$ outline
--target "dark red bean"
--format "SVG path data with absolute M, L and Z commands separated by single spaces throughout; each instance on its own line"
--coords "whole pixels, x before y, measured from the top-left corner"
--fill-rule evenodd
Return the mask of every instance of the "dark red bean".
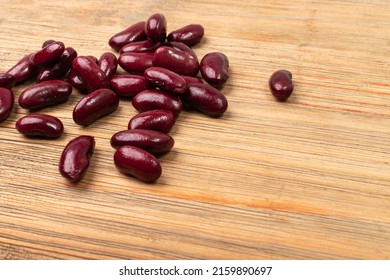
M 150 88 L 149 83 L 143 76 L 139 75 L 125 74 L 126 75 L 121 74 L 123 75 L 116 75 L 112 77 L 110 81 L 111 89 L 118 95 L 124 97 L 133 97 L 137 95 L 139 93 L 145 90 Z
M 229 76 L 229 71 L 228 73 L 229 65 L 228 57 L 224 54 L 219 52 L 213 52 L 205 55 L 202 59 L 200 63 L 200 72 L 205 81 L 210 84 L 214 86 L 220 86 L 224 84 L 228 80 Z
M 161 14 L 157 13 L 148 18 L 145 24 L 145 32 L 149 39 L 156 42 L 163 42 L 165 41 L 167 32 L 166 33 L 167 24 L 165 16 Z
M 156 66 L 162 67 L 170 70 L 181 75 L 193 76 L 197 74 L 199 70 L 199 63 L 197 57 L 191 52 L 187 52 L 175 49 L 170 47 L 162 46 L 157 49 L 154 54 L 154 58 L 153 63 Z
M 203 83 L 203 80 L 202 79 L 198 77 L 190 76 L 181 75 L 185 80 L 187 84 L 187 86 L 192 83 Z
M 83 82 L 86 88 L 88 93 L 95 91 L 102 88 L 109 88 L 109 81 L 104 72 L 100 68 L 98 64 L 89 57 L 85 56 L 79 56 L 74 59 L 72 64 L 72 68 L 74 72 Z
M 73 182 L 80 180 L 82 176 L 88 168 L 90 164 L 90 160 L 93 154 L 95 146 L 95 141 L 93 136 L 82 135 L 75 138 L 68 143 L 64 149 L 61 155 L 59 163 L 59 170 L 61 175 L 69 180 Z
M 30 57 L 30 61 L 32 65 L 37 66 L 42 66 L 57 62 L 60 57 L 64 51 L 65 49 L 64 43 L 59 41 L 55 41 L 47 45 L 43 48 L 35 53 Z
M 146 40 L 147 36 L 145 32 L 145 21 L 142 21 L 130 26 L 124 30 L 112 36 L 109 40 L 109 44 L 114 50 L 119 51 L 121 48 L 129 43 L 139 41 Z
M 87 90 L 84 83 L 77 75 L 74 71 L 75 70 L 71 69 L 70 70 L 68 74 L 68 82 L 75 88 L 82 92 L 86 92 Z
M 196 58 L 196 55 L 192 48 L 189 46 L 183 43 L 179 42 L 171 41 L 172 42 L 168 42 L 164 43 L 164 46 L 170 47 L 175 49 L 176 50 L 185 52 L 189 52 L 192 53 Z
M 108 79 L 110 79 L 116 73 L 118 64 L 118 60 L 116 56 L 112 53 L 108 52 L 106 52 L 102 54 L 98 61 L 98 64 L 100 68 L 105 74 Z
M 13 75 L 6 73 L 0 73 L 0 88 L 3 88 L 12 89 L 15 83 L 15 77 Z
M 271 92 L 277 100 L 282 101 L 286 101 L 291 94 L 292 94 L 294 87 L 293 83 L 292 82 L 292 74 L 290 71 L 286 70 L 278 70 L 272 74 L 269 80 L 269 87 L 271 91 Z
M 12 111 L 14 106 L 14 95 L 12 90 L 7 88 L 4 88 L 0 87 L 0 122 L 1 122 L 8 118 Z
M 226 97 L 219 91 L 213 87 L 206 84 L 199 83 L 197 84 L 189 84 L 187 92 L 184 97 L 187 104 L 188 104 L 193 108 L 209 116 L 216 117 L 220 116 L 227 110 L 228 104 Z
M 41 109 L 42 108 L 59 104 L 66 102 L 69 98 L 72 92 L 72 86 L 68 83 L 64 81 L 60 80 L 50 80 L 35 84 L 31 85 L 22 92 L 19 97 L 19 105 L 23 108 L 31 110 Z
M 157 131 L 142 129 L 129 129 L 131 130 L 126 130 L 115 133 L 111 138 L 110 143 L 113 148 L 118 148 L 122 146 L 128 145 L 137 147 L 142 149 L 153 154 L 159 154 L 171 150 L 174 145 L 174 139 L 168 134 Z
M 50 39 L 47 40 L 45 40 L 42 44 L 42 48 L 44 48 L 48 45 L 57 41 Z
M 198 24 L 190 24 L 186 26 L 185 26 L 174 31 L 168 34 L 167 39 L 169 41 L 174 41 L 181 42 L 187 45 L 192 45 L 197 43 L 201 40 L 204 35 L 204 29 L 202 25 Z
M 165 133 L 169 132 L 173 126 L 175 122 L 175 118 L 171 111 L 163 110 L 151 110 L 149 111 L 142 112 L 136 115 L 131 118 L 128 124 L 128 129 L 146 129 L 153 130 Z
M 159 109 L 170 111 L 177 117 L 182 110 L 183 105 L 181 99 L 178 97 L 161 90 L 149 89 L 141 92 L 136 95 L 132 100 L 132 104 L 138 111 L 142 112 Z
M 153 52 L 146 52 L 142 53 L 130 52 L 125 52 L 127 53 L 122 53 L 119 57 L 118 62 L 121 67 L 126 71 L 130 73 L 134 73 L 143 74 L 145 70 L 153 66 L 153 62 L 154 54 Z
M 33 65 L 30 61 L 30 57 L 33 55 L 31 54 L 25 56 L 12 67 L 7 71 L 7 73 L 13 75 L 15 78 L 15 82 L 17 83 L 21 83 L 25 81 L 31 77 L 36 73 L 37 67 Z
M 64 128 L 62 122 L 57 118 L 53 116 L 45 114 L 29 114 L 19 119 L 16 123 L 16 129 L 22 134 L 29 137 L 33 137 L 52 138 L 52 139 L 59 138 L 63 133 Z
M 146 69 L 144 73 L 144 77 L 149 81 L 161 89 L 170 92 L 178 94 L 184 94 L 187 88 L 186 81 L 178 74 L 174 72 L 164 68 L 160 67 L 151 67 Z
M 157 48 L 161 46 L 161 42 L 155 42 L 149 39 L 147 40 L 146 40 L 135 42 L 130 43 L 121 48 L 120 53 L 121 54 L 128 52 L 154 52 Z
M 133 176 L 138 179 L 145 182 L 154 182 L 161 176 L 162 172 L 161 166 L 158 160 L 150 153 L 142 149 L 132 146 L 122 146 L 115 151 L 114 158 L 114 163 L 117 169 L 121 172 L 125 174 Z
M 109 89 L 99 89 L 82 98 L 76 105 L 73 111 L 73 119 L 75 123 L 83 126 L 87 126 L 93 123 L 100 118 L 116 111 L 118 107 L 119 103 L 119 99 L 113 91 Z

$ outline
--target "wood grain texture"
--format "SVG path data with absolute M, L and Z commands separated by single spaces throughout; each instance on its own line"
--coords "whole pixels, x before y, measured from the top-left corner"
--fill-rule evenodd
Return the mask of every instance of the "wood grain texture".
M 99 55 L 111 50 L 107 43 L 110 36 L 158 11 L 166 16 L 170 31 L 191 23 L 201 23 L 205 28 L 205 38 L 194 48 L 199 57 L 211 51 L 221 51 L 229 57 L 231 77 L 222 90 L 229 102 L 229 108 L 222 118 L 210 118 L 195 112 L 183 112 L 170 133 L 176 142 L 172 151 L 161 158 L 163 174 L 155 184 L 146 184 L 119 173 L 112 163 L 113 150 L 108 143 L 112 134 L 126 128 L 128 120 L 136 113 L 129 100 L 121 100 L 118 111 L 86 128 L 78 127 L 72 120 L 72 109 L 82 95 L 75 90 L 67 103 L 41 111 L 62 118 L 66 132 L 58 141 L 24 139 L 14 128 L 16 120 L 28 112 L 17 105 L 9 118 L 0 124 L 0 258 L 5 259 L 390 259 L 390 81 L 390 2 L 385 0 L 323 1 L 256 1 L 211 0 L 189 1 L 168 0 L 160 1 L 13 1 L 0 1 L 2 12 L 0 16 L 0 71 L 6 71 L 24 55 L 36 51 L 46 39 L 53 38 L 75 48 L 80 55 Z M 58 160 L 63 148 L 69 140 L 80 134 L 95 135 L 96 148 L 90 168 L 78 185 L 72 185 L 58 174 Z M 294 93 L 286 103 L 278 103 L 270 94 L 267 83 L 269 77 L 276 69 L 288 69 L 293 73 Z M 16 99 L 28 84 L 15 87 Z

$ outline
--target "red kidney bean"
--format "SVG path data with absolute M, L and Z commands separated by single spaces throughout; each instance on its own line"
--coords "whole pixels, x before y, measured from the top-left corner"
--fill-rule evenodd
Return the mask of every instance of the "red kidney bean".
M 165 16 L 161 14 L 157 13 L 148 18 L 145 24 L 145 32 L 149 39 L 156 42 L 163 42 L 165 41 L 167 32 L 166 31 L 167 24 Z
M 202 25 L 198 24 L 190 24 L 188 25 L 183 27 L 169 33 L 167 37 L 168 42 L 169 41 L 174 41 L 181 42 L 187 45 L 192 45 L 197 43 L 201 40 L 204 35 L 204 29 Z
M 85 172 L 89 166 L 91 158 L 93 154 L 95 146 L 95 140 L 93 136 L 83 135 L 77 137 L 73 139 L 67 144 L 62 153 L 60 158 L 59 165 L 59 170 L 61 175 L 69 180 L 73 182 L 80 180 L 82 176 Z
M 191 47 L 183 43 L 179 42 L 171 41 L 172 42 L 167 42 L 163 45 L 169 47 L 170 47 L 174 49 L 179 51 L 188 52 L 193 54 L 193 56 L 197 57 L 195 53 Z
M 161 46 L 161 42 L 155 42 L 149 39 L 147 40 L 146 40 L 135 42 L 130 43 L 121 48 L 120 53 L 121 54 L 128 52 L 141 52 L 139 53 L 148 52 L 154 52 L 157 48 Z
M 224 84 L 228 80 L 229 76 L 229 71 L 228 73 L 229 65 L 228 57 L 224 54 L 219 52 L 213 52 L 205 55 L 202 59 L 200 63 L 200 72 L 205 81 L 214 86 L 220 86 Z
M 178 74 L 174 72 L 164 68 L 160 67 L 151 67 L 146 69 L 144 73 L 144 77 L 149 81 L 155 85 L 163 90 L 174 93 L 179 94 L 184 94 L 187 88 L 186 81 Z
M 77 75 L 72 68 L 71 68 L 68 74 L 68 82 L 75 88 L 82 92 L 86 92 L 87 90 L 84 83 Z
M 122 146 L 128 145 L 137 147 L 142 149 L 150 153 L 155 154 L 159 154 L 171 150 L 174 145 L 174 139 L 168 134 L 157 131 L 142 129 L 129 129 L 131 130 L 126 130 L 115 133 L 111 138 L 110 143 L 113 148 L 118 148 Z
M 66 75 L 66 73 L 68 73 L 71 68 L 73 60 L 77 57 L 77 53 L 75 49 L 69 47 L 64 50 L 64 51 L 58 60 L 54 65 L 49 65 L 42 69 L 39 73 L 36 80 L 39 82 L 50 80 L 59 79 Z
M 48 45 L 57 41 L 50 39 L 47 40 L 45 40 L 42 44 L 42 48 L 44 48 Z
M 30 61 L 30 57 L 33 55 L 31 54 L 25 56 L 12 67 L 7 71 L 7 73 L 13 75 L 15 78 L 15 83 L 21 83 L 25 81 L 35 74 L 37 67 L 33 65 Z
M 145 32 L 145 21 L 141 21 L 132 25 L 116 34 L 112 36 L 109 40 L 109 44 L 114 50 L 119 51 L 122 47 L 131 42 L 141 41 L 147 39 L 147 36 Z
M 137 75 L 127 74 L 121 75 L 116 75 L 112 77 L 110 81 L 111 89 L 118 95 L 124 97 L 133 97 L 139 93 L 147 89 L 149 89 L 149 83 L 143 76 Z
M 161 90 L 149 89 L 141 92 L 136 95 L 132 100 L 132 104 L 138 111 L 142 112 L 159 109 L 170 111 L 177 117 L 182 110 L 183 105 L 181 99 L 178 97 Z
M 13 75 L 6 73 L 0 73 L 0 88 L 3 88 L 12 89 L 15 83 L 15 77 Z
M 116 111 L 118 107 L 119 103 L 119 99 L 115 93 L 110 89 L 99 89 L 82 98 L 75 106 L 73 112 L 73 119 L 75 123 L 84 126 L 90 125 L 100 118 Z
M 293 83 L 292 82 L 292 74 L 290 71 L 286 70 L 278 70 L 272 74 L 269 80 L 269 87 L 272 93 L 276 99 L 280 101 L 284 101 L 288 99 L 288 97 L 292 94 L 294 87 Z
M 0 122 L 8 118 L 12 111 L 14 106 L 14 95 L 12 90 L 7 88 L 0 87 Z
M 199 83 L 197 84 L 189 84 L 187 92 L 184 96 L 186 103 L 190 105 L 193 108 L 209 116 L 216 117 L 220 116 L 227 110 L 228 104 L 226 97 L 219 91 L 213 87 L 206 84 Z
M 51 139 L 59 138 L 63 133 L 64 128 L 62 122 L 57 118 L 53 116 L 45 114 L 29 114 L 19 119 L 16 123 L 16 129 L 22 134 L 29 137 L 34 137 L 53 138 Z
M 170 70 L 181 75 L 193 76 L 197 74 L 199 70 L 199 63 L 197 57 L 192 54 L 192 52 L 187 52 L 179 50 L 166 46 L 162 46 L 157 49 L 154 54 L 153 64 L 156 66 L 165 68 Z
M 128 129 L 146 129 L 153 130 L 165 133 L 169 132 L 173 126 L 175 122 L 175 118 L 171 111 L 163 110 L 156 109 L 158 110 L 153 110 L 142 112 L 136 115 L 131 118 L 128 124 Z
M 192 83 L 203 83 L 202 79 L 198 77 L 191 76 L 181 75 L 185 80 L 187 84 L 187 86 Z
M 42 108 L 59 104 L 66 102 L 69 98 L 72 92 L 72 86 L 68 83 L 64 81 L 60 80 L 49 80 L 37 84 L 33 84 L 28 87 L 20 94 L 18 102 L 21 107 L 26 109 L 33 110 L 40 109 Z
M 134 73 L 143 74 L 145 70 L 153 66 L 153 62 L 154 54 L 153 52 L 147 52 L 141 53 L 131 52 L 127 52 L 120 55 L 118 61 L 119 65 L 126 71 L 130 73 Z
M 154 182 L 161 176 L 162 172 L 161 166 L 158 160 L 150 153 L 142 149 L 132 146 L 122 146 L 115 151 L 114 158 L 114 163 L 116 167 L 120 172 L 133 176 L 138 179 L 145 182 Z
M 35 53 L 30 57 L 30 61 L 32 65 L 37 66 L 42 66 L 57 62 L 60 57 L 64 51 L 65 49 L 64 43 L 59 41 L 55 41 L 47 45 L 43 48 Z
M 116 73 L 118 64 L 118 60 L 117 58 L 114 54 L 109 52 L 106 52 L 102 54 L 98 61 L 98 64 L 100 68 L 105 74 L 108 79 L 109 79 Z
M 77 76 L 82 80 L 86 88 L 88 93 L 90 93 L 98 89 L 105 88 L 109 88 L 109 81 L 104 72 L 100 68 L 98 64 L 93 61 L 90 57 L 84 56 L 79 56 L 73 60 L 72 64 L 72 68 Z

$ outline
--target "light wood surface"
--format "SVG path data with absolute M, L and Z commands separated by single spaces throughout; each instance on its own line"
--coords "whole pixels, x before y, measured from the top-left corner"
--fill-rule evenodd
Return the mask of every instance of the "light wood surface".
M 108 142 L 112 134 L 127 127 L 127 122 L 136 112 L 129 100 L 121 100 L 118 111 L 85 129 L 72 121 L 72 109 L 82 95 L 75 90 L 67 103 L 40 111 L 62 118 L 66 131 L 60 139 L 52 141 L 25 138 L 14 129 L 15 121 L 28 112 L 16 104 L 11 116 L 0 125 L 0 258 L 5 259 L 390 259 L 390 6 L 388 0 L 312 1 L 254 1 L 188 1 L 168 0 L 160 1 L 1 1 L 0 20 L 0 71 L 6 71 L 24 55 L 38 50 L 45 39 L 55 39 L 75 48 L 80 55 L 99 55 L 111 50 L 107 42 L 113 34 L 158 12 L 167 16 L 168 32 L 191 23 L 201 23 L 205 28 L 205 37 L 194 49 L 200 58 L 209 51 L 221 51 L 229 57 L 231 77 L 222 90 L 229 102 L 229 108 L 223 117 L 217 119 L 186 111 L 181 114 L 170 134 L 175 138 L 175 146 L 171 152 L 160 158 L 164 173 L 155 184 L 146 184 L 118 172 L 113 165 L 113 150 Z M 70 139 L 82 134 L 94 135 L 96 139 L 96 148 L 90 167 L 81 182 L 76 185 L 69 184 L 58 172 L 58 161 L 63 148 Z M 272 72 L 279 69 L 288 69 L 293 73 L 294 93 L 286 103 L 276 102 L 269 91 L 267 81 Z M 14 88 L 16 99 L 28 84 Z

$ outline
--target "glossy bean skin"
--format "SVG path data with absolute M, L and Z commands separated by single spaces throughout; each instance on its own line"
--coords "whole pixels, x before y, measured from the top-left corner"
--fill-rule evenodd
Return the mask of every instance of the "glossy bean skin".
M 127 74 L 123 74 L 121 75 L 115 75 L 111 78 L 110 83 L 111 88 L 118 96 L 125 97 L 133 97 L 137 95 L 139 93 L 150 88 L 149 83 L 144 77 L 140 75 Z
M 14 95 L 12 90 L 7 88 L 0 87 L 0 122 L 1 122 L 8 118 L 12 111 L 14 106 Z
M 41 109 L 42 108 L 52 106 L 66 102 L 69 98 L 72 92 L 72 86 L 68 83 L 64 81 L 60 80 L 49 80 L 37 84 L 33 84 L 28 87 L 20 94 L 18 102 L 21 107 L 26 109 L 33 110 Z
M 144 182 L 150 183 L 155 181 L 161 176 L 162 172 L 161 166 L 159 162 L 154 155 L 142 149 L 132 146 L 123 146 L 118 148 L 114 154 L 114 163 L 117 169 L 121 172 L 125 174 L 130 175 Z
M 225 54 L 218 52 L 213 52 L 205 55 L 202 59 L 200 63 L 200 72 L 205 81 L 210 84 L 214 86 L 222 86 L 228 80 L 229 76 L 229 62 L 227 57 Z
M 6 73 L 0 73 L 0 88 L 3 88 L 12 89 L 12 88 L 15 84 L 15 77 L 13 75 Z
M 73 113 L 73 119 L 76 124 L 84 126 L 89 126 L 97 120 L 103 117 L 116 111 L 119 105 L 119 99 L 115 93 L 110 89 L 99 89 L 81 98 L 74 108 Z
M 15 83 L 21 83 L 27 80 L 31 77 L 36 73 L 37 67 L 33 65 L 30 61 L 30 57 L 33 55 L 31 54 L 25 56 L 7 71 L 7 73 L 13 75 L 15 78 Z
M 187 87 L 186 81 L 178 74 L 170 70 L 160 67 L 151 67 L 146 69 L 144 73 L 144 77 L 153 84 L 163 90 L 177 94 L 185 94 Z
M 42 48 L 44 48 L 48 45 L 55 42 L 55 40 L 51 39 L 47 39 L 49 40 L 45 40 L 42 44 Z
M 294 86 L 292 82 L 292 74 L 290 71 L 286 70 L 279 70 L 274 72 L 271 76 L 269 80 L 269 87 L 271 92 L 275 98 L 279 101 L 286 101 L 292 93 L 294 88 Z
M 62 135 L 64 130 L 63 123 L 57 118 L 53 116 L 45 114 L 40 114 L 30 114 L 23 117 L 18 120 L 15 125 L 17 130 L 22 134 L 29 137 L 36 137 L 54 139 L 58 138 Z
M 181 42 L 187 45 L 193 45 L 197 43 L 203 38 L 204 34 L 204 29 L 202 25 L 198 24 L 190 24 L 183 27 L 169 33 L 167 37 L 168 42 L 169 41 L 174 41 Z
M 32 65 L 39 67 L 40 66 L 44 66 L 53 63 L 57 62 L 60 57 L 64 51 L 65 50 L 65 46 L 63 42 L 57 41 L 55 41 L 45 46 L 40 50 L 36 52 L 30 57 L 30 61 Z
M 157 155 L 171 150 L 174 145 L 174 139 L 168 134 L 156 131 L 144 129 L 129 129 L 131 130 L 126 130 L 115 133 L 111 138 L 110 143 L 113 148 L 117 148 L 128 145 L 137 147 L 142 149 L 150 153 Z
M 147 36 L 145 32 L 145 21 L 141 21 L 132 25 L 116 34 L 112 36 L 109 40 L 109 44 L 114 50 L 119 51 L 124 46 L 129 43 L 139 41 L 146 40 Z
M 135 42 L 130 43 L 121 48 L 120 52 L 118 53 L 122 54 L 128 52 L 142 52 L 140 53 L 147 52 L 154 52 L 157 48 L 161 46 L 161 42 L 155 42 L 149 39 L 147 40 L 146 40 Z
M 199 70 L 199 63 L 197 58 L 192 52 L 188 52 L 179 50 L 166 46 L 162 46 L 155 51 L 154 56 L 153 62 L 154 66 L 162 67 L 170 70 L 181 75 L 193 76 L 197 74 Z
M 83 82 L 86 88 L 88 93 L 95 91 L 102 88 L 109 88 L 109 81 L 104 72 L 94 60 L 89 57 L 85 56 L 79 56 L 73 60 L 72 64 L 72 68 L 74 72 Z
M 71 68 L 68 74 L 68 81 L 73 87 L 77 89 L 81 92 L 83 93 L 87 91 L 87 90 L 84 83 L 77 75 L 73 69 Z
M 168 42 L 164 43 L 164 46 L 170 47 L 176 50 L 185 52 L 189 52 L 193 54 L 193 56 L 197 57 L 195 53 L 191 47 L 183 43 L 174 41 L 170 41 L 172 42 Z
M 165 133 L 169 132 L 173 126 L 175 122 L 175 118 L 171 111 L 163 110 L 156 109 L 158 110 L 153 110 L 142 112 L 136 115 L 131 118 L 128 124 L 128 129 L 146 129 L 153 130 Z
M 120 55 L 118 61 L 120 66 L 126 71 L 130 73 L 143 74 L 145 70 L 153 66 L 153 63 L 154 53 L 152 52 L 136 53 L 138 52 L 127 52 Z
M 175 117 L 179 115 L 182 110 L 183 106 L 181 99 L 178 97 L 161 90 L 152 89 L 148 89 L 143 91 L 139 93 L 132 99 L 132 103 L 133 107 L 137 109 L 138 111 L 142 112 L 159 109 L 166 110 L 172 112 Z
M 167 30 L 166 32 L 167 24 L 165 16 L 159 13 L 156 13 L 148 18 L 145 24 L 145 32 L 149 39 L 150 39 L 155 42 L 164 42 L 166 38 Z
M 59 170 L 61 175 L 72 182 L 76 182 L 81 179 L 82 176 L 88 168 L 90 164 L 90 160 L 93 154 L 95 146 L 95 140 L 93 136 L 82 135 L 73 139 L 67 144 L 62 153 L 60 158 L 59 165 Z
M 197 83 L 199 84 L 189 84 L 187 92 L 184 97 L 186 104 L 199 111 L 209 116 L 216 117 L 220 116 L 227 110 L 228 104 L 226 97 L 219 91 L 213 87 L 207 84 Z
M 116 56 L 112 53 L 108 52 L 104 52 L 100 57 L 98 61 L 98 64 L 100 68 L 105 74 L 108 79 L 109 79 L 114 75 L 116 74 L 118 64 L 118 60 Z
M 181 75 L 185 80 L 187 84 L 187 87 L 189 84 L 196 83 L 203 83 L 203 80 L 202 79 L 198 77 L 192 76 Z

